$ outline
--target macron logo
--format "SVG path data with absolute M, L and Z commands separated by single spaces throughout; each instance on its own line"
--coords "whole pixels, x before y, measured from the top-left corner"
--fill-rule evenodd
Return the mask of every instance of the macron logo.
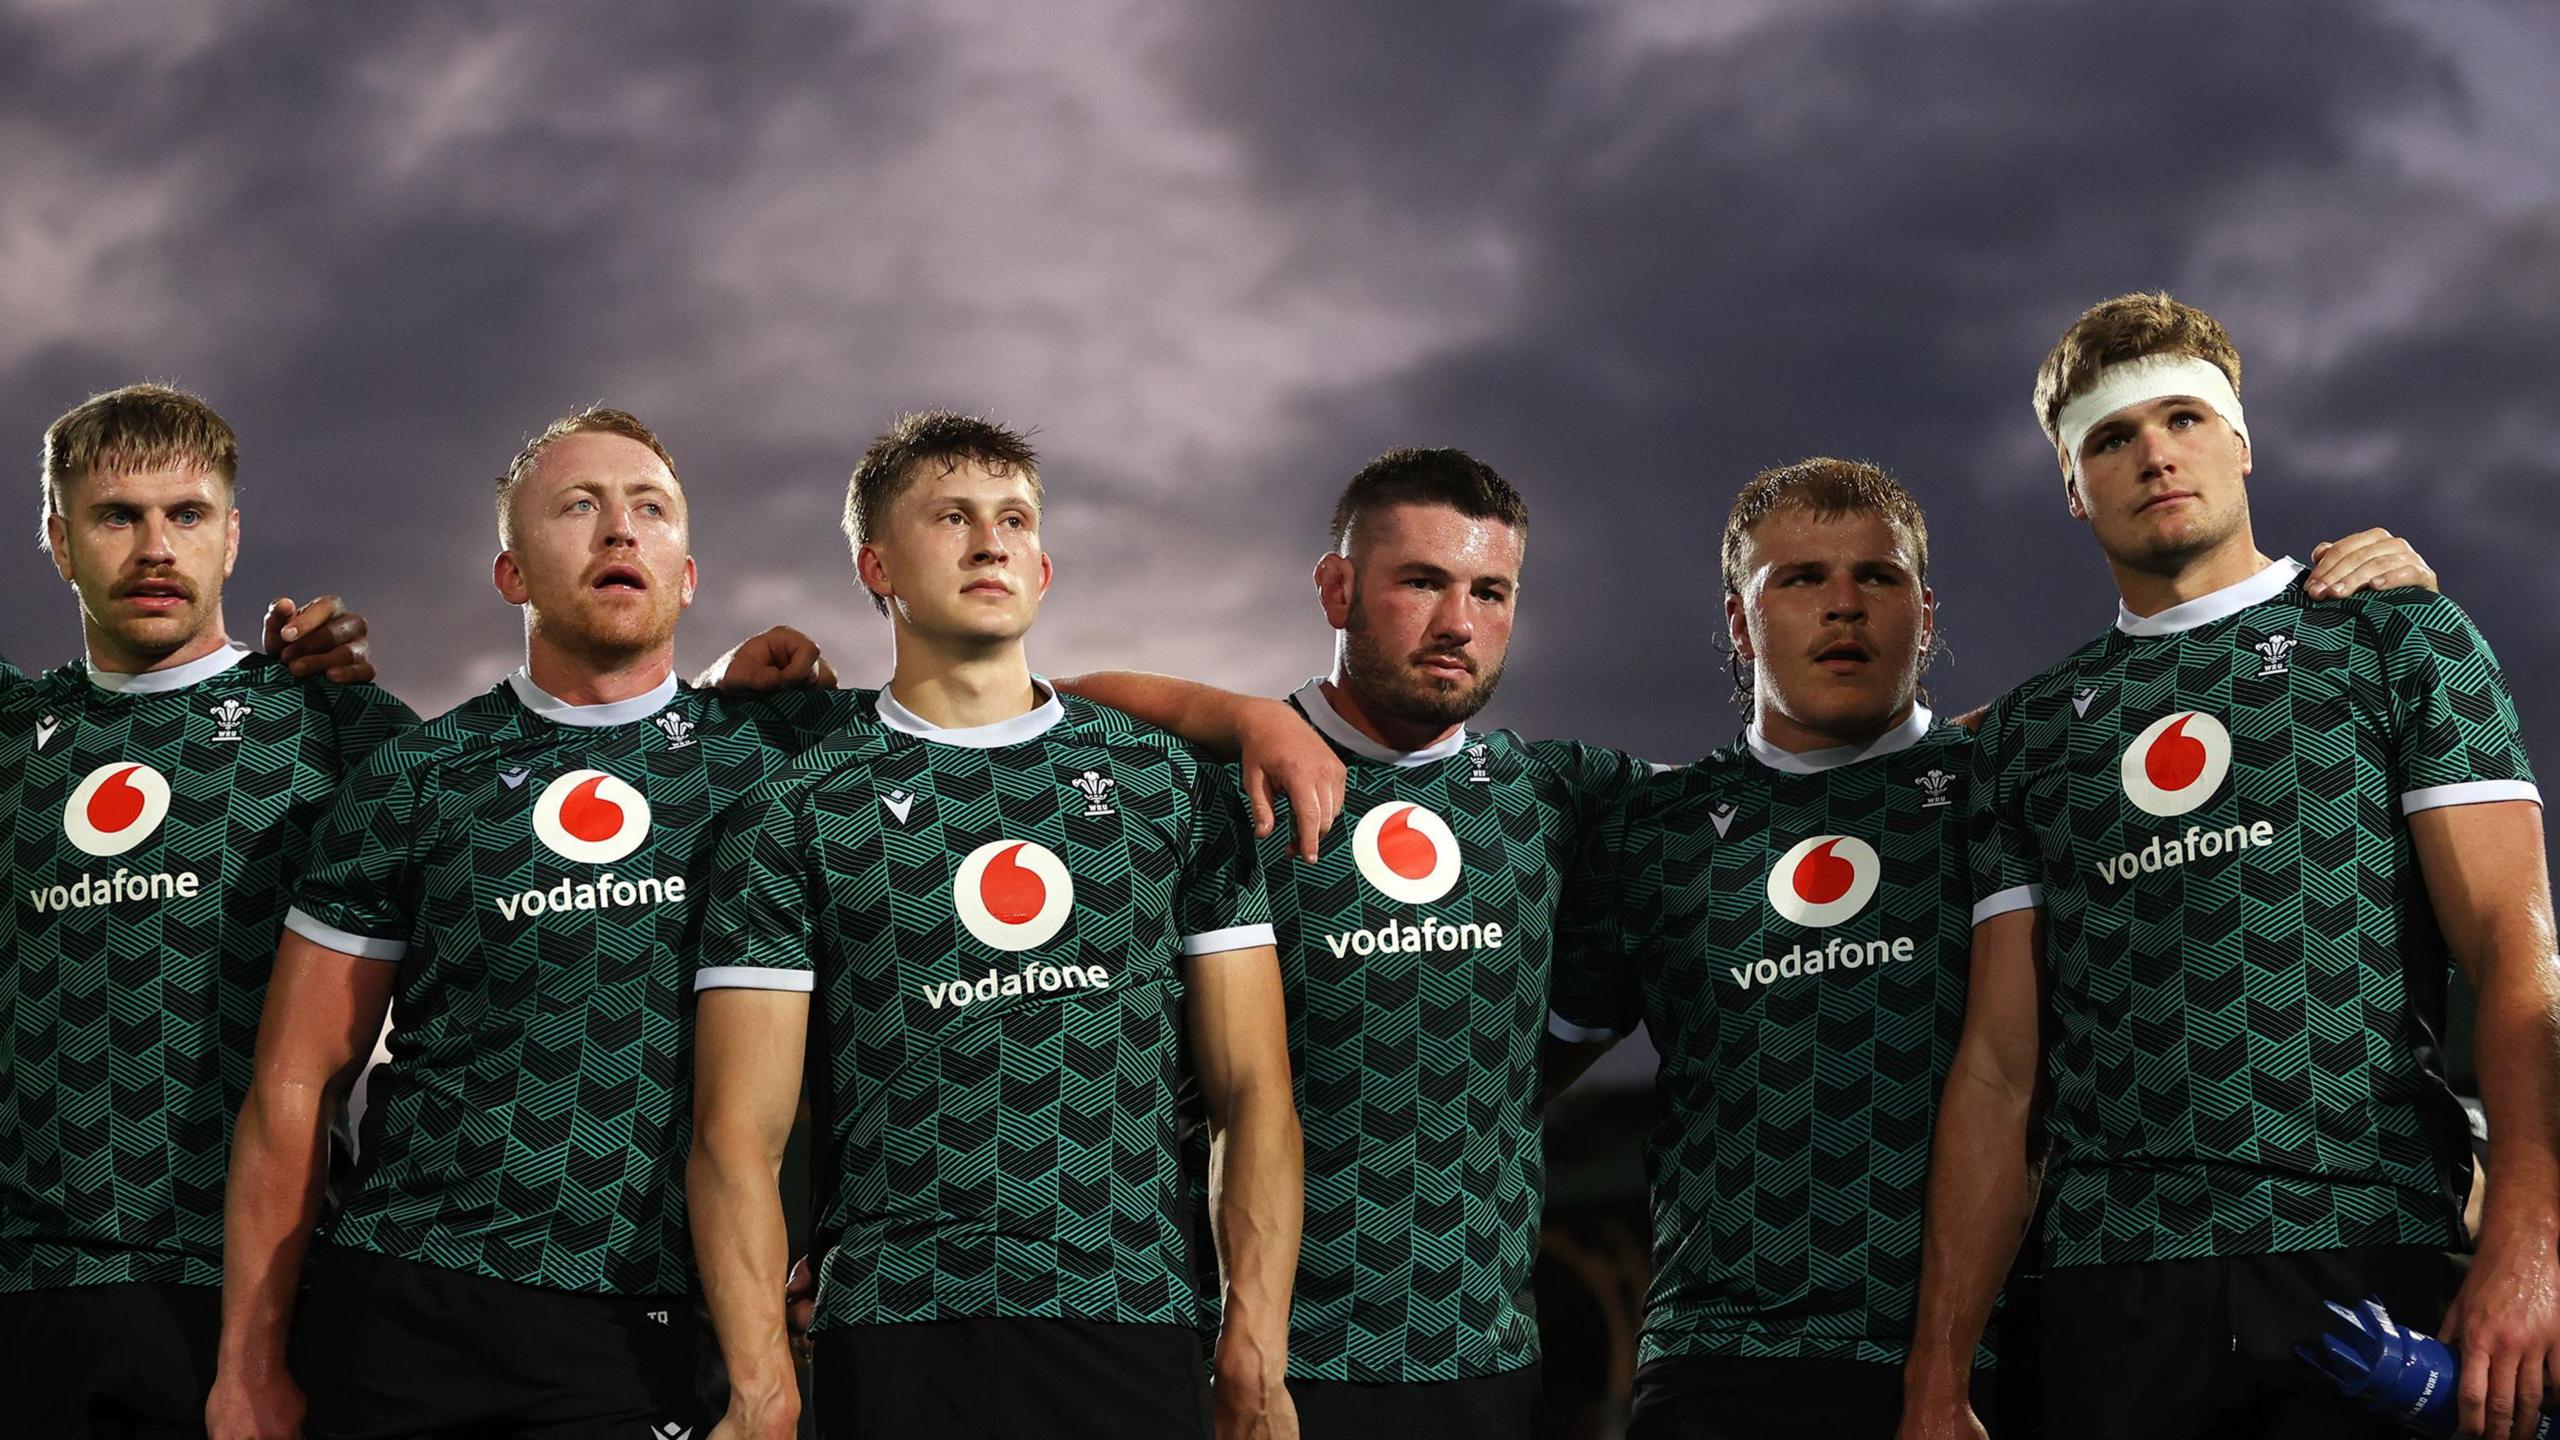
M 900 825 L 908 823 L 916 797 L 913 793 L 899 790 L 880 797 L 883 805 Z

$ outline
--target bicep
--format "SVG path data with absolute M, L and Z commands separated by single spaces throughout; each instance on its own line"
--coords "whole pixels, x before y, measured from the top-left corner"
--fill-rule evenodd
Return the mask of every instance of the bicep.
M 808 991 L 717 987 L 699 993 L 695 1029 L 695 1104 L 698 1124 L 705 1133 L 738 1127 L 764 1137 L 777 1148 L 786 1140 L 798 1113 L 810 996 Z
M 1240 1096 L 1258 1085 L 1276 1083 L 1285 1090 L 1289 1080 L 1285 998 L 1274 947 L 1262 945 L 1186 958 L 1186 1024 L 1195 1073 L 1213 1118 L 1224 1116 Z
M 392 963 L 345 953 L 288 930 L 282 937 L 271 974 L 256 1049 L 256 1068 L 261 1079 L 291 1083 L 343 1084 L 349 1082 L 372 1051 L 387 1012 L 398 967 Z
M 2407 816 L 2430 902 L 2455 958 L 2476 985 L 2481 982 L 2480 966 L 2503 949 L 2490 943 L 2493 936 L 2519 923 L 2527 927 L 2524 946 L 2536 961 L 2547 962 L 2553 953 L 2553 924 L 2540 804 L 2511 800 L 2421 809 Z

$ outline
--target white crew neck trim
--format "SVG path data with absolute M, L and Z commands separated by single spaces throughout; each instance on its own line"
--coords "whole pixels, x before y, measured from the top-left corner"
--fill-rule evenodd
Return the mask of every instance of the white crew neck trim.
M 1336 745 L 1364 759 L 1399 767 L 1413 767 L 1433 764 L 1458 754 L 1473 738 L 1463 725 L 1434 744 L 1415 751 L 1397 751 L 1365 735 L 1340 713 L 1324 690 L 1322 678 L 1311 679 L 1292 695 L 1317 730 Z
M 1056 691 L 1043 677 L 1031 676 L 1035 691 L 1043 697 L 1042 703 L 1025 713 L 985 725 L 970 727 L 943 727 L 926 720 L 896 700 L 885 683 L 877 693 L 877 709 L 881 722 L 888 728 L 933 742 L 974 749 L 994 749 L 1024 743 L 1041 735 L 1064 719 L 1064 706 Z
M 1746 745 L 1753 757 L 1765 766 L 1786 773 L 1802 775 L 1820 773 L 1899 752 L 1917 744 L 1935 721 L 1930 709 L 1915 702 L 1911 714 L 1899 726 L 1863 746 L 1841 746 L 1802 752 L 1789 752 L 1768 741 L 1755 720 L 1746 730 Z
M 2171 607 L 2149 617 L 2136 616 L 2120 600 L 2115 628 L 2130 636 L 2155 637 L 2181 633 L 2228 617 L 2279 596 L 2306 567 L 2288 556 L 2274 561 L 2245 580 Z
M 507 677 L 507 681 L 520 703 L 537 716 L 552 723 L 581 728 L 609 728 L 645 719 L 665 708 L 675 698 L 678 683 L 672 673 L 646 693 L 622 701 L 580 706 L 560 699 L 541 689 L 523 668 Z
M 236 643 L 230 643 L 197 659 L 171 668 L 137 673 L 103 672 L 92 664 L 86 667 L 88 679 L 96 688 L 113 693 L 136 696 L 165 694 L 192 686 L 239 665 L 252 652 Z

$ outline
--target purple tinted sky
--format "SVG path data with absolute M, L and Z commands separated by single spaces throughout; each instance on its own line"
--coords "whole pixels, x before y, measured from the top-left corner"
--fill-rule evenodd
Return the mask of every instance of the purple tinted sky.
M 2112 596 L 2092 546 L 2067 517 L 2025 398 L 2035 361 L 2082 305 L 2115 291 L 2164 285 L 2224 317 L 2247 354 L 2260 536 L 2273 552 L 2374 522 L 2415 536 L 2508 661 L 2543 765 L 2560 765 L 2553 380 L 2560 366 L 2560 11 L 2466 0 L 2079 5 L 2040 0 L 1202 5 L 884 0 L 857 6 L 458 5 L 408 9 L 210 3 L 151 14 L 24 0 L 0 6 L 0 420 L 18 439 L 26 519 L 42 425 L 92 390 L 147 376 L 199 388 L 242 429 L 248 548 L 230 611 L 244 629 L 267 594 L 340 589 L 373 617 L 387 683 L 427 712 L 455 703 L 516 663 L 517 624 L 489 589 L 488 479 L 547 417 L 599 398 L 638 410 L 665 433 L 689 481 L 706 590 L 685 631 L 687 668 L 767 622 L 803 624 L 861 681 L 885 672 L 885 628 L 857 598 L 834 522 L 844 474 L 866 438 L 899 408 L 973 407 L 1040 432 L 1061 578 L 1034 653 L 1045 669 L 1154 666 L 1275 693 L 1325 665 L 1330 644 L 1307 587 L 1331 493 L 1363 459 L 1394 443 L 1465 445 L 1517 480 L 1537 511 L 1524 625 L 1494 721 L 1687 759 L 1733 732 L 1709 638 L 1718 624 L 1714 540 L 1733 491 L 1755 468 L 1825 451 L 1883 460 L 1929 508 L 1951 662 L 1935 677 L 1942 701 L 1976 704 L 2058 656 L 2106 621 Z M 34 668 L 77 647 L 74 607 L 39 555 L 0 568 L 0 651 Z

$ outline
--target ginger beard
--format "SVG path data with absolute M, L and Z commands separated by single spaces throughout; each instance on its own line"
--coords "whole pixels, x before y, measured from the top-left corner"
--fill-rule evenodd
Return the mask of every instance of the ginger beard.
M 671 645 L 682 612 L 691 603 L 696 581 L 682 490 L 648 447 L 618 434 L 585 432 L 566 435 L 545 449 L 512 498 L 512 535 L 496 566 L 496 582 L 503 597 L 526 608 L 528 636 L 563 651 L 607 663 Z
M 210 652 L 225 640 L 220 609 L 223 585 L 238 558 L 239 524 L 230 482 L 197 465 L 181 464 L 123 473 L 94 470 L 63 487 L 63 513 L 47 517 L 47 536 L 59 574 L 74 587 L 96 658 L 109 666 L 138 670 Z

